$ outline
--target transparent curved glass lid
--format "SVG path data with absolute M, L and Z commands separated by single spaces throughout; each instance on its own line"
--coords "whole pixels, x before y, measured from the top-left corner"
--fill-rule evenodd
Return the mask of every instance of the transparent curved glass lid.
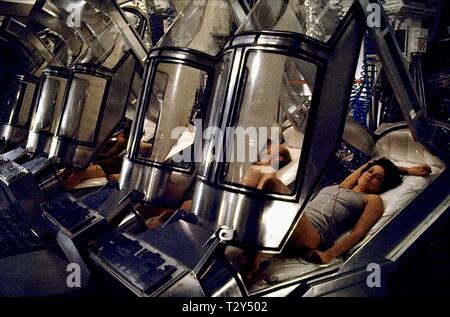
M 263 51 L 253 50 L 248 54 L 242 78 L 243 90 L 240 100 L 235 126 L 227 134 L 223 168 L 220 177 L 221 182 L 250 189 L 289 195 L 294 194 L 299 183 L 298 174 L 305 130 L 310 109 L 316 72 L 316 66 L 311 62 L 299 58 Z
M 100 65 L 109 69 L 113 69 L 130 49 L 123 36 L 117 27 L 110 18 L 102 14 L 101 17 L 100 22 L 94 24 L 95 28 L 89 25 L 92 34 L 89 38 L 84 40 L 88 45 L 78 58 L 77 63 L 88 63 Z M 124 12 L 124 13 L 130 25 L 134 27 L 137 31 L 139 29 L 140 19 L 137 15 L 127 11 Z
M 32 121 L 31 128 L 32 131 L 42 133 L 54 134 L 62 108 L 65 89 L 68 81 L 66 78 L 54 76 L 55 75 L 44 74 L 43 76 L 42 85 L 38 99 L 36 111 Z
M 63 40 L 62 45 L 55 48 L 55 56 L 50 65 L 62 65 L 69 67 L 76 63 L 83 63 L 102 64 L 109 59 L 120 60 L 119 46 L 121 41 L 118 30 L 111 21 L 110 17 L 106 14 L 94 8 L 90 1 L 78 0 L 46 0 L 36 5 L 30 17 L 51 30 L 58 32 Z M 115 65 L 117 63 L 110 60 L 109 64 Z M 107 65 L 104 67 L 111 67 Z
M 57 134 L 60 137 L 68 138 L 79 142 L 91 144 L 95 142 L 96 134 L 102 119 L 101 116 L 105 101 L 104 101 L 107 91 L 108 79 L 89 74 L 79 73 L 75 73 L 72 77 L 64 108 L 63 113 Z
M 24 81 L 18 80 L 14 80 L 14 81 L 10 89 L 2 110 L 1 122 L 13 126 L 23 128 L 27 128 L 31 117 L 33 106 L 36 84 Z
M 221 61 L 217 64 L 214 75 L 215 76 L 212 82 L 211 99 L 211 105 L 207 110 L 205 117 L 207 121 L 206 127 L 202 137 L 205 139 L 205 150 L 199 155 L 203 155 L 202 163 L 199 170 L 198 175 L 207 176 L 211 166 L 215 161 L 217 150 L 216 146 L 220 142 L 215 138 L 222 136 L 220 130 L 216 126 L 220 121 L 222 107 L 225 101 L 227 89 L 232 62 L 232 53 L 227 53 L 222 57 Z
M 177 18 L 171 27 L 157 44 L 156 48 L 167 47 L 180 47 L 193 49 L 215 56 L 224 45 L 226 40 L 232 33 L 232 19 L 229 8 L 223 0 L 216 0 L 212 1 L 204 0 L 192 0 Z
M 81 64 L 85 63 L 98 64 L 108 68 L 114 67 L 120 59 L 120 58 L 128 48 L 128 46 L 120 35 L 119 31 L 110 20 L 106 24 L 102 24 L 102 28 L 98 28 L 98 33 L 92 33 L 91 37 L 85 40 L 88 46 L 80 55 L 76 62 Z
M 281 0 L 277 1 L 271 0 L 259 0 L 247 17 L 245 21 L 239 28 L 235 34 L 254 31 L 286 31 L 298 33 L 306 35 L 323 42 L 327 42 L 336 29 L 338 25 L 354 1 L 352 0 Z
M 158 63 L 154 77 L 152 93 L 146 108 L 145 119 L 137 139 L 139 141 L 138 150 L 134 155 L 137 159 L 147 162 L 156 162 L 184 169 L 189 169 L 193 160 L 193 146 L 196 126 L 194 121 L 201 118 L 202 105 L 208 76 L 206 72 L 186 65 L 171 63 Z

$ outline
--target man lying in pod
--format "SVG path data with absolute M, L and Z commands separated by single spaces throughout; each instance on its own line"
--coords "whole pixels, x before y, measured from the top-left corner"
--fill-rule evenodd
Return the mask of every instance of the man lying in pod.
M 292 193 L 288 186 L 290 184 L 286 184 L 278 177 L 277 173 L 292 162 L 290 151 L 286 145 L 282 143 L 281 144 L 268 139 L 265 146 L 259 154 L 257 159 L 247 170 L 242 180 L 241 184 L 245 186 L 252 187 L 265 191 L 275 193 L 288 194 Z M 151 217 L 145 221 L 149 229 L 154 229 L 166 221 L 175 213 L 176 209 L 165 209 L 157 216 Z M 186 211 L 190 211 L 192 207 L 192 199 L 187 199 L 181 206 L 180 208 Z
M 59 175 L 66 189 L 70 190 L 75 188 L 84 181 L 101 178 L 110 179 L 110 180 L 117 179 L 119 175 L 123 159 L 123 151 L 125 150 L 128 140 L 131 126 L 130 123 L 125 123 L 122 130 L 118 132 L 108 140 L 104 147 L 91 164 L 84 170 L 66 169 Z
M 258 159 L 248 170 L 244 177 L 242 184 L 247 186 L 278 193 L 290 194 L 291 190 L 277 177 L 277 171 L 288 165 L 292 161 L 290 153 L 286 145 L 274 143 L 269 139 L 265 148 L 260 154 Z

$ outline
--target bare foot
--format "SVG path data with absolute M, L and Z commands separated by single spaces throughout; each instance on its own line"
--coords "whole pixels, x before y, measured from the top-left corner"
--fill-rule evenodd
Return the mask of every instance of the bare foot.
M 148 229 L 152 230 L 160 226 L 164 221 L 161 216 L 158 216 L 150 218 L 145 221 L 146 224 Z
M 120 176 L 120 172 L 119 174 L 111 174 L 107 176 L 108 181 L 119 181 Z

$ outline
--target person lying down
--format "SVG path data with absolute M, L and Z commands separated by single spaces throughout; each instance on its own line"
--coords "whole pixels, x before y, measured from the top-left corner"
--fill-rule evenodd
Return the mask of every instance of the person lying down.
M 123 131 L 119 132 L 114 138 L 110 139 L 102 150 L 91 164 L 84 170 L 65 169 L 59 176 L 64 185 L 67 190 L 73 189 L 78 185 L 84 181 L 97 178 L 107 178 L 110 180 L 117 180 L 120 172 L 123 160 L 123 152 L 127 146 L 131 125 L 126 125 Z
M 273 144 L 269 141 L 266 146 L 260 153 L 257 161 L 249 167 L 242 180 L 242 185 L 255 188 L 269 192 L 272 192 L 284 194 L 290 194 L 291 190 L 277 177 L 276 172 L 291 162 L 291 157 L 289 151 L 285 145 L 281 144 Z M 169 219 L 173 215 L 176 210 L 172 209 L 165 209 L 158 215 L 147 219 L 146 222 L 148 229 L 154 229 Z M 154 214 L 155 207 L 139 205 L 139 208 L 146 213 Z M 192 204 L 192 200 L 186 200 L 181 206 L 180 208 L 187 211 L 191 210 Z M 147 210 L 152 209 L 152 211 Z
M 316 263 L 328 263 L 338 257 L 358 243 L 379 219 L 383 215 L 384 207 L 380 194 L 400 185 L 402 181 L 401 175 L 428 176 L 431 172 L 431 167 L 425 164 L 414 166 L 409 168 L 397 166 L 386 158 L 380 158 L 366 163 L 353 172 L 338 185 L 324 187 L 308 204 L 290 237 L 283 253 L 306 256 L 309 261 Z M 290 156 L 285 154 L 287 150 L 282 144 L 271 144 L 261 153 L 259 161 L 250 167 L 243 179 L 244 185 L 280 193 L 291 193 L 286 185 L 276 178 L 276 171 L 272 167 L 286 165 L 290 160 Z M 246 281 L 253 281 L 259 269 L 263 253 L 246 252 L 245 260 L 241 272 Z M 147 220 L 147 225 L 151 230 L 164 222 L 173 214 L 174 210 L 166 210 L 161 215 Z M 186 201 L 181 208 L 190 211 L 191 201 Z M 348 235 L 336 242 L 337 238 L 347 231 L 351 231 Z
M 428 176 L 431 172 L 431 167 L 425 164 L 408 168 L 397 166 L 385 157 L 376 160 L 367 162 L 352 173 L 342 182 L 338 185 L 324 187 L 307 205 L 297 225 L 291 235 L 283 252 L 298 255 L 305 255 L 310 262 L 317 263 L 328 263 L 338 257 L 358 243 L 379 219 L 383 215 L 384 207 L 380 194 L 400 185 L 402 181 L 401 175 Z M 257 253 L 248 256 L 242 272 L 247 281 L 253 280 L 259 269 L 263 254 Z M 335 240 L 348 230 L 350 233 L 338 241 Z
M 284 194 L 290 194 L 291 190 L 277 177 L 276 172 L 291 162 L 291 156 L 286 146 L 282 144 L 275 144 L 269 141 L 266 147 L 260 154 L 259 159 L 254 164 L 250 166 L 243 179 L 242 184 L 251 187 L 266 191 Z

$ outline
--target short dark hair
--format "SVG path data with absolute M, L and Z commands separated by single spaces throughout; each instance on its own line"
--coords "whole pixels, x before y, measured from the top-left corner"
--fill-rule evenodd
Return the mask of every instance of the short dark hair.
M 279 157 L 280 155 L 283 159 L 283 160 L 279 162 L 279 169 L 283 168 L 285 166 L 291 162 L 292 160 L 289 150 L 284 145 L 283 147 L 279 146 Z
M 380 186 L 380 192 L 382 193 L 398 186 L 402 183 L 402 179 L 401 174 L 399 169 L 393 162 L 388 159 L 384 158 L 380 158 L 371 162 L 361 171 L 361 175 L 372 167 L 376 165 L 381 166 L 384 171 L 384 179 Z
M 269 147 L 271 147 L 275 144 L 279 144 L 278 150 L 278 154 L 284 159 L 278 163 L 278 169 L 281 169 L 292 161 L 292 158 L 288 149 L 285 145 L 277 143 L 275 143 L 270 139 L 268 139 L 266 143 L 266 144 L 257 158 L 257 162 L 260 162 L 261 158 L 260 159 L 260 154 L 265 150 Z M 283 147 L 280 146 L 283 145 Z

